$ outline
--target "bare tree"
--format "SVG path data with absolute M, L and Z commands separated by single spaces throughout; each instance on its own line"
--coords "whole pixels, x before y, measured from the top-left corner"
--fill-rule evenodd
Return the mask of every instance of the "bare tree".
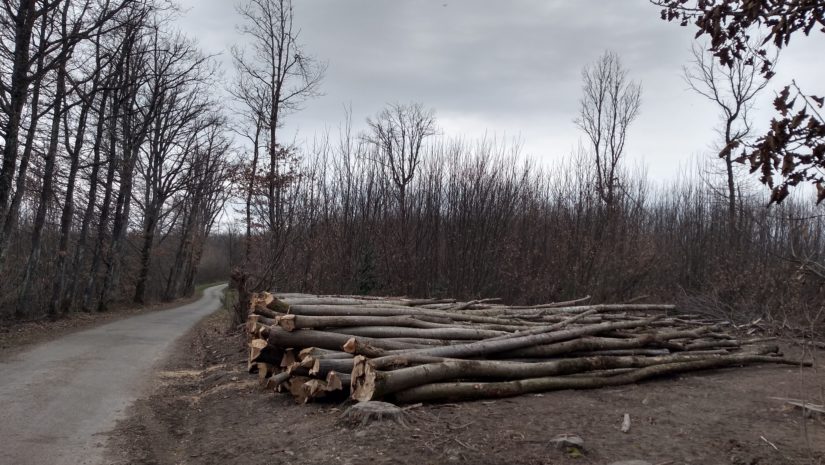
M 186 161 L 205 126 L 205 121 L 198 118 L 210 107 L 210 102 L 204 96 L 212 74 L 211 64 L 208 58 L 200 54 L 191 42 L 178 34 L 166 37 L 155 29 L 152 41 L 153 56 L 151 61 L 149 86 L 153 89 L 155 105 L 150 110 L 147 139 L 137 159 L 137 168 L 143 187 L 142 196 L 134 199 L 143 214 L 142 233 L 143 238 L 140 255 L 140 265 L 133 300 L 137 303 L 144 303 L 156 231 L 163 220 L 175 210 L 168 202 L 178 192 L 184 189 Z
M 373 118 L 369 118 L 367 122 L 371 130 L 366 136 L 366 140 L 372 145 L 372 159 L 381 166 L 394 186 L 403 221 L 407 215 L 407 191 L 422 160 L 422 149 L 424 141 L 437 133 L 436 121 L 433 110 L 426 109 L 419 103 L 405 105 L 397 104 L 390 105 Z
M 169 271 L 163 298 L 169 300 L 182 295 L 190 295 L 194 290 L 193 283 L 205 242 L 218 217 L 222 212 L 229 193 L 227 183 L 231 176 L 232 167 L 228 161 L 228 155 L 231 148 L 230 141 L 225 137 L 226 127 L 224 119 L 217 114 L 209 114 L 201 121 L 199 134 L 193 147 L 187 151 L 186 166 L 188 175 L 184 177 L 184 190 L 179 194 L 180 226 L 178 233 L 180 237 L 174 260 Z
M 2 150 L 3 158 L 0 167 L 0 217 L 5 223 L 5 217 L 10 214 L 9 203 L 12 193 L 15 170 L 19 155 L 19 135 L 23 116 L 32 83 L 39 83 L 43 75 L 65 67 L 77 45 L 111 26 L 118 14 L 130 4 L 142 4 L 144 0 L 134 2 L 125 0 L 98 2 L 91 0 L 59 0 L 40 2 L 33 0 L 21 0 L 17 2 L 3 0 L 0 9 L 5 24 L 14 28 L 12 43 L 5 58 L 13 62 L 8 81 L 0 80 L 0 96 L 3 96 L 4 127 L 0 129 L 6 141 Z M 32 51 L 33 34 L 38 21 L 50 23 L 47 29 L 58 32 L 47 37 Z M 7 242 L 4 231 L 0 229 L 0 257 Z M 62 27 L 57 18 L 57 11 L 64 20 Z M 32 72 L 32 65 L 38 64 L 37 72 Z M 57 111 L 59 119 L 63 112 Z
M 821 1 L 801 1 L 777 0 L 756 2 L 749 0 L 650 0 L 652 4 L 662 7 L 660 14 L 663 20 L 677 22 L 683 27 L 692 23 L 697 27 L 696 38 L 706 34 L 710 39 L 711 50 L 722 66 L 734 67 L 737 60 L 743 60 L 748 64 L 759 67 L 759 71 L 765 79 L 770 79 L 775 75 L 772 56 L 768 51 L 769 46 L 781 51 L 791 42 L 792 37 L 807 36 L 816 31 L 825 34 L 825 10 Z M 779 114 L 771 120 L 768 132 L 749 144 L 732 144 L 724 148 L 721 156 L 744 145 L 741 155 L 734 160 L 749 164 L 751 172 L 760 172 L 760 181 L 772 190 L 771 202 L 781 203 L 789 194 L 790 189 L 802 183 L 813 185 L 817 191 L 817 203 L 825 202 L 825 117 L 822 112 L 825 102 L 825 96 L 804 93 L 793 81 L 782 90 L 774 101 L 774 106 Z M 758 44 L 753 44 L 752 36 L 761 34 L 765 38 Z
M 319 88 L 326 66 L 305 53 L 298 41 L 300 31 L 294 28 L 294 12 L 291 0 L 250 0 L 237 9 L 244 20 L 240 30 L 251 39 L 247 48 L 233 48 L 233 56 L 238 72 L 250 84 L 262 90 L 266 98 L 265 121 L 268 131 L 267 152 L 269 156 L 267 191 L 267 219 L 272 230 L 276 229 L 283 211 L 282 198 L 280 190 L 283 184 L 282 169 L 287 157 L 280 144 L 277 133 L 285 114 L 297 110 L 306 99 L 319 95 Z
M 725 165 L 729 224 L 732 232 L 736 223 L 737 189 L 732 151 L 723 149 L 736 146 L 744 142 L 750 134 L 752 128 L 748 113 L 753 107 L 756 96 L 766 87 L 768 80 L 761 76 L 757 68 L 750 64 L 747 56 L 733 61 L 730 66 L 721 66 L 711 51 L 706 51 L 704 46 L 695 43 L 692 47 L 692 61 L 690 66 L 683 68 L 684 78 L 692 90 L 714 103 L 721 113 L 721 127 L 719 131 L 722 141 L 720 157 Z
M 641 103 L 641 84 L 630 80 L 620 58 L 615 52 L 607 51 L 595 62 L 582 70 L 583 88 L 583 95 L 580 101 L 580 112 L 574 123 L 587 134 L 596 170 L 596 190 L 603 202 L 609 206 L 614 203 L 619 185 L 618 170 L 624 151 L 629 126 L 639 114 Z

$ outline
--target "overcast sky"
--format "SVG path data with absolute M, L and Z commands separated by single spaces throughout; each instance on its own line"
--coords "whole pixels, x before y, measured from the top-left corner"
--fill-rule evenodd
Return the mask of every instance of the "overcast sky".
M 303 111 L 290 116 L 283 136 L 305 140 L 329 127 L 335 132 L 344 115 L 344 105 L 351 105 L 356 128 L 387 103 L 417 101 L 435 109 L 440 126 L 447 135 L 518 137 L 523 143 L 524 153 L 550 165 L 571 152 L 583 136 L 573 123 L 579 104 L 582 68 L 610 48 L 620 54 L 633 79 L 643 82 L 642 113 L 630 130 L 627 152 L 630 163 L 643 162 L 653 177 L 663 179 L 675 177 L 690 158 L 708 152 L 716 137 L 712 129 L 718 120 L 714 106 L 688 90 L 681 77 L 682 67 L 688 62 L 694 30 L 659 20 L 659 10 L 644 0 L 295 0 L 296 21 L 305 52 L 329 63 L 322 87 L 325 95 L 307 103 Z M 232 0 L 181 0 L 186 11 L 180 21 L 182 30 L 196 39 L 207 53 L 222 53 L 226 77 L 233 76 L 227 52 L 232 44 L 244 45 L 236 29 L 239 19 Z M 807 91 L 825 93 L 824 34 L 811 38 L 796 38 L 781 56 L 778 72 L 753 115 L 758 130 L 763 129 L 773 113 L 770 104 L 775 91 L 794 78 Z

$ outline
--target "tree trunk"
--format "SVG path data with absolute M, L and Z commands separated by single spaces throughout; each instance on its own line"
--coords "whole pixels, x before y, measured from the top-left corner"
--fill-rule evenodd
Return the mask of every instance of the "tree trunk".
M 111 244 L 106 265 L 106 269 L 97 307 L 100 312 L 107 311 L 112 297 L 112 288 L 117 285 L 119 276 L 119 268 L 121 260 L 121 249 L 126 237 L 131 203 L 133 173 L 135 157 L 134 153 L 129 153 L 126 161 L 122 164 L 121 177 L 121 185 L 117 197 Z
M 650 378 L 686 372 L 727 367 L 737 365 L 761 363 L 778 363 L 800 365 L 804 363 L 778 358 L 749 355 L 729 355 L 703 360 L 679 362 L 656 365 L 638 369 L 628 373 L 605 377 L 595 376 L 569 377 L 548 377 L 530 378 L 513 381 L 485 383 L 455 382 L 424 385 L 398 392 L 393 396 L 396 401 L 404 403 L 413 403 L 429 401 L 462 400 L 511 397 L 524 394 L 571 389 L 591 389 L 635 383 Z
M 407 354 L 422 355 L 455 358 L 468 358 L 480 356 L 489 356 L 499 353 L 536 345 L 561 342 L 585 336 L 593 335 L 613 330 L 641 327 L 652 323 L 656 319 L 647 319 L 649 320 L 594 324 L 560 331 L 522 336 L 515 335 L 506 339 L 490 340 L 485 340 L 459 345 L 421 349 L 407 352 Z M 391 365 L 398 359 L 403 359 L 404 353 L 377 358 L 373 360 L 374 366 L 378 369 Z
M 360 401 L 376 400 L 400 391 L 437 382 L 461 379 L 498 379 L 517 380 L 555 376 L 622 368 L 641 368 L 659 365 L 687 362 L 716 360 L 706 355 L 677 354 L 662 356 L 600 356 L 575 358 L 533 363 L 479 360 L 453 360 L 430 364 L 421 365 L 385 372 L 375 370 L 367 360 L 355 361 L 364 364 L 354 382 L 353 399 Z M 729 355 L 735 360 L 756 363 L 796 363 L 783 359 L 766 356 L 744 355 Z
M 20 159 L 20 164 L 13 197 L 0 232 L 0 269 L 2 268 L 8 249 L 8 244 L 14 231 L 18 224 L 21 204 L 26 191 L 28 165 L 31 157 L 38 124 L 40 116 L 39 112 L 40 88 L 40 78 L 34 84 L 31 103 L 31 117 L 23 152 Z M 41 53 L 37 65 L 37 74 L 42 73 L 44 60 Z M 0 207 L 0 219 L 4 212 Z
M 145 299 L 146 288 L 151 262 L 151 256 L 154 243 L 155 227 L 157 223 L 157 209 L 152 201 L 146 207 L 145 217 L 143 229 L 143 241 L 140 254 L 140 264 L 133 301 L 138 304 L 145 304 Z
M 324 349 L 340 351 L 345 344 L 351 339 L 354 339 L 352 335 L 310 330 L 286 331 L 276 326 L 269 328 L 269 333 L 267 339 L 271 345 L 283 347 L 301 348 L 316 347 Z M 388 350 L 413 349 L 423 347 L 420 345 L 406 343 L 390 342 L 377 339 L 362 337 L 358 337 L 357 340 L 364 344 Z
M 8 209 L 8 205 L 18 154 L 19 134 L 23 110 L 28 96 L 30 59 L 29 54 L 33 29 L 37 14 L 37 0 L 21 0 L 14 16 L 14 43 L 13 62 L 9 88 L 9 115 L 4 129 L 5 141 L 2 164 L 0 168 L 0 218 L 5 219 Z M 4 247 L 7 241 L 4 237 L 0 237 L 0 247 Z
M 69 148 L 70 162 L 63 212 L 61 216 L 59 245 L 56 260 L 56 275 L 54 279 L 53 290 L 48 311 L 51 315 L 57 314 L 61 309 L 65 310 L 69 307 L 62 302 L 65 288 L 67 258 L 69 254 L 68 248 L 72 222 L 75 206 L 74 200 L 76 179 L 80 160 L 80 152 L 84 141 L 88 114 L 92 103 L 83 105 L 78 123 L 74 146 Z
M 89 180 L 90 184 L 87 204 L 83 215 L 74 257 L 72 263 L 72 270 L 81 270 L 83 267 L 86 249 L 87 239 L 96 204 L 102 146 L 105 126 L 105 117 L 109 93 L 108 87 L 103 93 L 98 111 L 98 116 L 93 153 L 92 169 Z M 68 288 L 69 294 L 65 302 L 64 312 L 74 306 L 81 273 L 77 272 L 71 274 L 71 280 Z
M 53 182 L 63 105 L 66 91 L 66 63 L 65 58 L 60 64 L 57 71 L 55 99 L 49 145 L 45 157 L 43 180 L 39 206 L 36 215 L 32 234 L 31 251 L 25 268 L 20 286 L 19 296 L 15 311 L 18 317 L 25 315 L 27 306 L 31 305 L 29 293 L 32 276 L 39 264 L 42 237 L 46 216 L 53 194 Z M 56 316 L 55 309 L 49 307 L 49 313 L 52 317 Z
M 111 201 L 114 189 L 114 183 L 115 173 L 120 163 L 118 161 L 115 155 L 117 146 L 116 137 L 116 129 L 111 127 L 110 132 L 109 150 L 107 164 L 108 165 L 104 189 L 104 193 L 98 225 L 97 238 L 91 262 L 90 270 L 83 293 L 82 308 L 85 311 L 91 311 L 92 307 L 92 300 L 93 296 L 96 292 L 99 272 L 102 260 L 105 254 L 109 217 L 111 209 Z M 118 106 L 115 104 L 114 117 L 118 112 Z

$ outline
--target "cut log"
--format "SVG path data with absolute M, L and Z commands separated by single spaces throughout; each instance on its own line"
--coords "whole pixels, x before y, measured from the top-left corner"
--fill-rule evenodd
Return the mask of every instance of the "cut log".
M 264 339 L 254 339 L 249 344 L 250 351 L 248 361 L 248 366 L 250 373 L 257 372 L 257 363 L 266 363 L 278 366 L 283 356 L 283 350 L 277 347 L 271 346 Z
M 329 350 L 316 347 L 309 347 L 299 351 L 298 359 L 302 360 L 306 357 L 310 357 L 325 359 L 352 359 L 354 355 L 342 351 L 339 347 L 339 350 Z
M 645 325 L 654 322 L 656 318 L 640 321 L 606 323 L 584 326 L 558 331 L 497 340 L 484 340 L 461 345 L 412 350 L 404 352 L 420 355 L 438 356 L 448 358 L 467 358 L 492 355 L 508 351 L 512 351 L 534 345 L 555 343 L 569 340 L 584 336 L 595 335 L 605 331 L 631 328 Z M 397 363 L 397 359 L 401 359 L 401 354 L 394 354 L 378 358 L 373 361 L 374 365 L 377 369 Z
M 278 327 L 271 327 L 269 333 L 267 340 L 271 345 L 283 347 L 292 347 L 300 349 L 311 347 L 317 347 L 330 350 L 337 350 L 342 348 L 343 346 L 352 336 L 343 334 L 313 330 L 298 330 L 290 332 Z M 421 348 L 426 346 L 403 343 L 382 341 L 381 339 L 367 338 L 359 338 L 358 339 L 366 343 L 384 349 L 396 350 Z
M 424 385 L 396 393 L 392 398 L 402 403 L 412 403 L 430 401 L 463 400 L 510 397 L 524 394 L 569 389 L 590 389 L 629 384 L 656 377 L 693 371 L 728 367 L 738 365 L 770 362 L 776 364 L 777 358 L 747 355 L 729 355 L 709 359 L 657 365 L 638 369 L 631 372 L 609 377 L 550 377 L 532 378 L 513 381 L 486 383 L 460 382 L 450 383 L 439 383 Z M 779 363 L 803 364 L 795 361 L 785 360 Z
M 406 307 L 359 307 L 320 305 L 294 305 L 290 307 L 290 314 L 313 316 L 401 316 L 428 317 L 437 318 L 441 321 L 466 321 L 485 324 L 518 325 L 517 321 L 508 319 L 470 315 L 462 313 L 433 310 L 417 309 Z
M 497 355 L 496 358 L 521 358 L 525 357 L 546 358 L 576 352 L 611 350 L 640 349 L 650 345 L 655 345 L 675 339 L 696 337 L 705 332 L 704 328 L 694 330 L 666 331 L 636 335 L 635 339 L 620 339 L 596 337 L 582 337 L 555 344 L 542 344 L 515 350 L 503 352 Z
M 266 389 L 272 389 L 277 391 L 283 383 L 289 380 L 291 374 L 287 372 L 282 372 L 275 374 L 267 379 L 265 385 L 264 385 Z
M 435 339 L 470 340 L 477 340 L 494 338 L 505 335 L 510 334 L 505 332 L 474 329 L 470 328 L 449 328 L 445 327 L 435 328 L 417 328 L 386 326 L 367 326 L 363 327 L 354 327 L 330 329 L 329 331 L 354 336 L 358 336 L 376 338 L 412 338 Z
M 384 372 L 376 370 L 368 360 L 356 358 L 356 363 L 364 365 L 353 369 L 353 398 L 360 401 L 379 399 L 387 395 L 414 387 L 446 380 L 469 379 L 502 379 L 515 380 L 572 374 L 590 371 L 624 368 L 640 368 L 663 364 L 724 359 L 734 362 L 749 363 L 798 363 L 772 357 L 749 355 L 737 355 L 714 357 L 678 354 L 662 356 L 632 356 L 620 357 L 606 356 L 571 358 L 539 363 L 527 363 L 498 361 L 458 360 L 422 365 Z
M 418 328 L 441 328 L 446 326 L 443 324 L 430 322 L 417 319 L 412 316 L 315 316 L 289 314 L 277 318 L 276 323 L 282 328 L 289 331 L 296 329 L 336 328 L 349 327 L 374 326 L 388 326 Z

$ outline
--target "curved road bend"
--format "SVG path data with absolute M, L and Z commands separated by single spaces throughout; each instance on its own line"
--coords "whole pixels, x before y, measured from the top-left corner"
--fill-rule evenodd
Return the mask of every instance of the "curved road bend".
M 154 312 L 117 321 L 41 344 L 0 362 L 0 465 L 94 465 L 102 463 L 106 437 L 102 434 L 112 429 L 130 404 L 148 388 L 153 366 L 168 354 L 171 343 L 201 319 L 219 308 L 221 293 L 225 285 L 209 287 L 198 301 L 172 309 Z

